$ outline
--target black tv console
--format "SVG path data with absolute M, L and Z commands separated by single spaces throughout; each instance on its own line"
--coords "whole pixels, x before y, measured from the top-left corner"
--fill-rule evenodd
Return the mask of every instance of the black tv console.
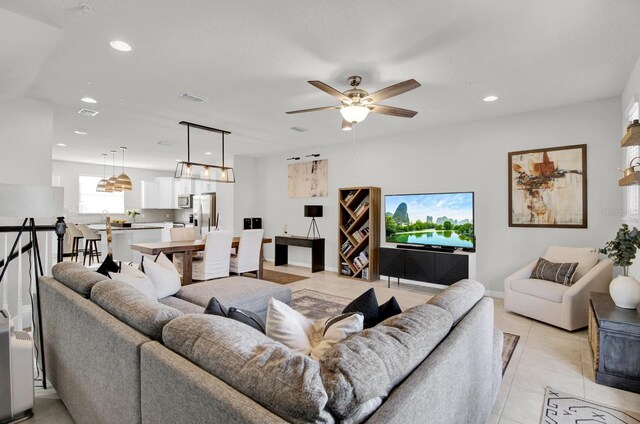
M 380 274 L 388 276 L 388 287 L 392 276 L 398 279 L 398 284 L 400 278 L 442 285 L 450 285 L 458 281 L 469 277 L 469 255 L 461 254 L 423 250 L 401 248 L 379 247 L 380 263 Z

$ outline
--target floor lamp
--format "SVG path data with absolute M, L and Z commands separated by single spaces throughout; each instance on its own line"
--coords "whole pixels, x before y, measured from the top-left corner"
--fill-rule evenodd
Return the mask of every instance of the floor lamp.
M 40 298 L 39 277 L 44 275 L 37 236 L 35 218 L 49 218 L 58 217 L 55 226 L 55 231 L 58 238 L 58 261 L 62 260 L 62 240 L 66 227 L 62 217 L 63 205 L 63 188 L 37 185 L 26 185 L 0 184 L 0 218 L 23 218 L 22 225 L 16 228 L 17 236 L 7 257 L 7 262 L 3 264 L 0 273 L 0 283 L 6 273 L 11 260 L 24 253 L 32 254 L 34 259 L 33 265 L 35 272 L 35 304 L 30 292 L 32 308 L 37 313 L 37 320 L 32 323 L 34 331 L 34 344 L 37 329 L 38 350 L 43 377 L 43 388 L 47 388 L 46 377 Z M 30 242 L 23 246 L 18 245 L 23 234 L 29 235 Z

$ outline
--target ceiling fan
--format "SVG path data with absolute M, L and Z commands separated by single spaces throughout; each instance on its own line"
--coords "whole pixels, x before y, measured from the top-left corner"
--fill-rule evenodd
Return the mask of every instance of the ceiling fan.
M 416 115 L 416 111 L 395 107 L 376 104 L 378 102 L 401 94 L 422 86 L 416 80 L 412 79 L 404 81 L 382 89 L 371 94 L 360 88 L 358 88 L 362 80 L 361 76 L 350 76 L 347 81 L 351 88 L 342 92 L 320 81 L 307 81 L 313 86 L 331 95 L 340 100 L 341 105 L 315 108 L 291 111 L 285 113 L 292 114 L 326 110 L 339 109 L 343 118 L 342 127 L 343 130 L 351 130 L 353 125 L 363 121 L 367 117 L 370 112 L 400 117 L 410 118 Z

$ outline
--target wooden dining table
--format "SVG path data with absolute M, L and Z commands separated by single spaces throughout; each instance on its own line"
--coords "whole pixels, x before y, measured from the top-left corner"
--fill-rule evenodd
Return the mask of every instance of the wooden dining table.
M 205 240 L 193 240 L 191 241 L 179 241 L 157 242 L 132 244 L 130 249 L 138 251 L 144 254 L 152 255 L 156 255 L 161 252 L 171 258 L 174 253 L 183 253 L 183 262 L 182 285 L 192 284 L 192 252 L 205 251 Z M 257 278 L 262 278 L 263 268 L 263 245 L 272 242 L 272 238 L 263 238 L 260 253 L 259 268 L 257 271 Z M 234 237 L 232 241 L 232 247 L 237 249 L 240 241 L 240 237 Z

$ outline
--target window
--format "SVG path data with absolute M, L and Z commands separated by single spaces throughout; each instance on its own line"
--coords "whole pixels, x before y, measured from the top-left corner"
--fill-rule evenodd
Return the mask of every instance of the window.
M 93 176 L 79 175 L 79 205 L 78 210 L 80 214 L 101 214 L 105 210 L 112 214 L 124 214 L 124 192 L 118 192 L 109 193 L 105 192 L 96 192 L 96 186 L 102 177 L 98 176 Z
M 624 198 L 625 209 L 623 219 L 629 223 L 635 225 L 640 221 L 640 186 L 636 185 L 625 187 Z M 640 103 L 636 95 L 627 109 L 627 116 L 629 121 L 640 119 Z M 640 146 L 632 146 L 627 148 L 625 152 L 623 168 L 627 168 L 633 158 L 640 156 Z

